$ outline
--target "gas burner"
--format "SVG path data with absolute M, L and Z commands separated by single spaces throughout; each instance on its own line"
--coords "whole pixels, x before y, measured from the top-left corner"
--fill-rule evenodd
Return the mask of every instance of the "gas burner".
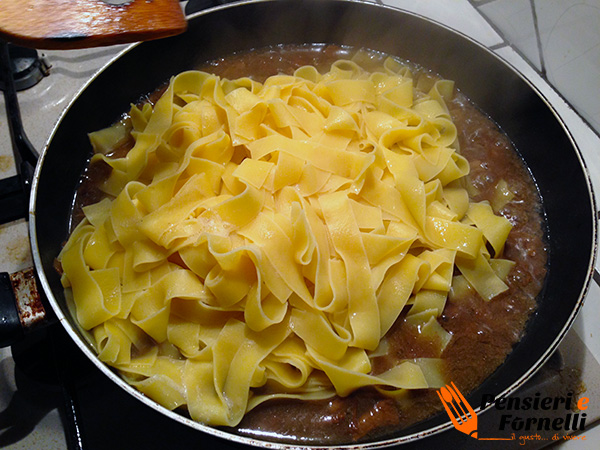
M 51 66 L 43 54 L 40 56 L 37 50 L 8 44 L 12 72 L 15 84 L 15 89 L 19 91 L 27 89 L 35 85 L 48 75 Z M 3 80 L 0 80 L 0 90 L 5 90 L 5 84 Z

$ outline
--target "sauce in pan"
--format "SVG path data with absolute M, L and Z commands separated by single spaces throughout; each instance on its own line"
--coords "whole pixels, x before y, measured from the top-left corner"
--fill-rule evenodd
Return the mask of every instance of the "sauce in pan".
M 514 225 L 506 243 L 504 255 L 517 263 L 506 281 L 511 289 L 486 303 L 472 290 L 449 300 L 439 323 L 454 336 L 442 355 L 448 363 L 448 376 L 464 393 L 473 390 L 502 363 L 523 332 L 526 322 L 536 305 L 535 299 L 541 288 L 546 272 L 546 257 L 540 200 L 533 180 L 508 138 L 489 117 L 480 111 L 459 92 L 449 107 L 459 133 L 461 154 L 469 160 L 471 169 L 470 181 L 474 188 L 472 198 L 477 201 L 486 200 L 497 203 L 503 197 L 513 197 L 498 211 Z M 348 441 L 348 434 L 356 441 L 367 440 L 415 424 L 443 408 L 434 390 L 410 391 L 402 400 L 394 401 L 368 388 L 344 398 L 309 403 L 276 401 L 259 406 L 248 414 L 237 430 L 243 434 L 260 437 L 266 433 L 281 439 L 326 442 L 332 444 Z M 287 73 L 307 63 L 326 68 L 334 60 L 351 55 L 351 49 L 332 46 L 321 46 L 289 50 L 277 48 L 258 53 L 243 54 L 213 62 L 204 69 L 227 78 L 235 78 L 251 74 L 260 80 L 279 72 Z M 403 323 L 402 317 L 388 333 L 390 354 L 374 359 L 374 371 L 383 372 L 397 361 L 408 358 L 434 356 L 428 342 L 419 339 L 417 330 Z M 379 55 L 372 55 L 375 62 Z
M 527 320 L 536 307 L 536 299 L 545 278 L 546 258 L 543 217 L 539 198 L 534 182 L 508 137 L 483 113 L 459 92 L 448 105 L 457 130 L 461 153 L 470 163 L 469 192 L 473 201 L 488 200 L 496 212 L 509 219 L 513 226 L 505 245 L 504 257 L 516 263 L 506 279 L 509 290 L 486 302 L 471 288 L 453 289 L 438 323 L 453 336 L 441 357 L 446 360 L 447 376 L 465 394 L 479 385 L 501 364 L 523 333 Z M 263 403 L 248 413 L 232 431 L 261 439 L 266 438 L 293 442 L 329 444 L 364 441 L 383 436 L 416 423 L 443 409 L 435 390 L 414 390 L 394 399 L 385 396 L 371 388 L 362 388 L 347 396 L 317 401 L 276 400 Z M 231 79 L 249 76 L 259 81 L 278 73 L 291 73 L 295 68 L 309 64 L 325 70 L 334 60 L 351 57 L 353 49 L 331 45 L 278 47 L 231 56 L 198 68 Z M 381 373 L 405 359 L 435 357 L 435 345 L 419 337 L 418 329 L 410 325 L 402 314 L 385 338 L 389 346 L 387 354 L 373 358 L 373 374 Z M 72 222 L 79 222 L 81 205 L 97 202 L 102 196 L 97 186 L 110 172 L 108 165 L 96 164 L 88 169 L 78 193 Z M 379 62 L 383 55 L 363 51 L 360 62 L 368 70 L 368 61 Z M 425 70 L 415 69 L 415 76 L 432 77 Z M 132 142 L 127 142 L 116 152 L 124 153 L 131 147 Z M 157 98 L 155 93 L 149 97 L 149 102 Z

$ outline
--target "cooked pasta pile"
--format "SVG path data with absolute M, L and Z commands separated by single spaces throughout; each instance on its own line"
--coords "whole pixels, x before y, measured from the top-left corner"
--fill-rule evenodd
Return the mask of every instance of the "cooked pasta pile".
M 504 280 L 513 263 L 500 257 L 511 223 L 494 213 L 488 202 L 471 203 L 464 181 L 470 166 L 458 151 L 457 133 L 444 101 L 453 95 L 453 82 L 437 79 L 417 87 L 408 68 L 388 58 L 379 72 L 367 72 L 350 60 L 339 60 L 323 75 L 310 65 L 297 69 L 293 75 L 276 75 L 261 83 L 245 78 L 230 81 L 201 71 L 184 72 L 175 77 L 155 105 L 132 106 L 129 117 L 132 130 L 122 125 L 90 134 L 96 152 L 91 164 L 100 159 L 113 168 L 102 187 L 108 197 L 84 208 L 85 217 L 73 232 L 60 255 L 65 289 L 72 294 L 78 322 L 89 334 L 101 360 L 118 369 L 128 382 L 169 409 L 185 406 L 193 419 L 212 425 L 237 425 L 248 410 L 271 398 L 315 399 L 347 395 L 360 387 L 373 386 L 390 396 L 409 389 L 443 386 L 444 382 L 442 351 L 452 337 L 438 322 L 454 279 L 489 300 L 507 289 Z M 373 374 L 371 358 L 386 351 L 384 336 L 405 309 L 408 323 L 419 325 L 422 337 L 436 342 L 440 357 L 402 361 L 387 372 Z M 136 143 L 124 157 L 109 154 L 130 131 Z

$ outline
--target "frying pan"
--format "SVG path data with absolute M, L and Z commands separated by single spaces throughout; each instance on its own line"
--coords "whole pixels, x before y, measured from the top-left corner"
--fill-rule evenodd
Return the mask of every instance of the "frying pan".
M 74 194 L 92 151 L 85 133 L 108 126 L 144 94 L 151 92 L 176 73 L 198 67 L 201 63 L 236 52 L 277 44 L 334 43 L 377 50 L 420 64 L 451 80 L 507 133 L 527 165 L 538 187 L 547 224 L 548 274 L 538 300 L 538 308 L 528 323 L 525 334 L 504 362 L 468 399 L 472 405 L 480 405 L 483 394 L 508 395 L 521 386 L 552 354 L 576 317 L 591 279 L 596 249 L 595 205 L 590 181 L 580 154 L 570 134 L 552 107 L 530 82 L 493 53 L 470 39 L 441 25 L 412 14 L 374 4 L 337 0 L 280 0 L 245 2 L 215 8 L 190 16 L 185 34 L 133 46 L 105 67 L 80 93 L 63 114 L 39 160 L 33 180 L 30 205 L 30 234 L 35 266 L 42 287 L 57 317 L 80 348 L 113 382 L 149 406 L 175 420 L 207 433 L 237 442 L 259 446 L 267 443 L 196 423 L 177 413 L 166 410 L 127 385 L 119 376 L 97 359 L 93 349 L 79 331 L 68 309 L 54 261 L 68 235 L 69 220 Z M 360 444 L 361 448 L 373 448 L 407 442 L 450 428 L 447 415 L 442 414 L 379 441 Z M 273 448 L 290 448 L 282 444 L 268 444 Z

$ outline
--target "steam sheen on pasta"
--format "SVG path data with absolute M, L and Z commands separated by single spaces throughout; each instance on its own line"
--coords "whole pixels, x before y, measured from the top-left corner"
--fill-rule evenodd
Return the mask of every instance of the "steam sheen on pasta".
M 131 129 L 121 125 L 90 134 L 96 152 L 92 160 L 102 160 L 113 168 L 102 187 L 107 198 L 84 208 L 85 217 L 71 235 L 59 257 L 65 289 L 72 297 L 78 323 L 88 332 L 101 360 L 116 368 L 129 383 L 169 409 L 185 406 L 193 419 L 209 424 L 234 426 L 256 405 L 273 398 L 319 399 L 348 394 L 361 387 L 373 386 L 391 397 L 407 389 L 437 388 L 445 384 L 442 351 L 452 337 L 438 322 L 455 278 L 488 301 L 508 288 L 504 280 L 513 263 L 502 258 L 503 245 L 512 225 L 486 202 L 471 203 L 464 181 L 470 165 L 459 153 L 456 130 L 444 102 L 453 96 L 453 82 L 445 80 L 415 83 L 409 69 L 390 57 L 379 71 L 367 72 L 351 60 L 338 60 L 325 75 L 308 65 L 289 75 L 270 76 L 263 84 L 246 77 L 230 81 L 198 70 L 178 74 L 155 105 L 133 106 L 129 114 Z M 437 343 L 440 357 L 406 360 L 386 372 L 373 374 L 370 358 L 385 351 L 385 336 L 405 308 L 407 321 L 420 326 L 421 334 Z M 125 157 L 113 157 L 109 153 L 129 131 L 136 143 Z

